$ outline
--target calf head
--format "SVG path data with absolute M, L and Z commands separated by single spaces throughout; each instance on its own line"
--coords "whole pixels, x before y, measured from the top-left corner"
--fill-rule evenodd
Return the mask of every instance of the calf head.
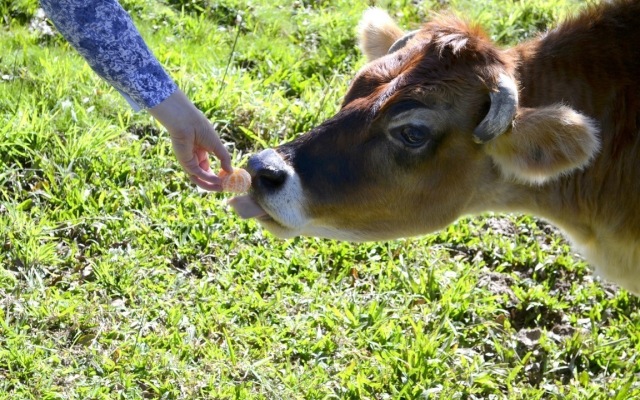
M 369 61 L 354 78 L 338 114 L 290 143 L 260 152 L 249 160 L 248 168 L 254 179 L 250 195 L 234 198 L 230 203 L 242 217 L 256 217 L 266 228 L 281 237 L 304 235 L 350 240 L 375 240 L 417 235 L 443 227 L 462 215 L 500 207 L 510 200 L 509 187 L 514 184 L 539 184 L 584 166 L 598 148 L 595 129 L 589 119 L 565 106 L 551 106 L 541 109 L 523 109 L 519 107 L 515 62 L 509 52 L 498 49 L 479 29 L 454 18 L 445 17 L 426 24 L 419 30 L 404 34 L 383 11 L 371 8 L 360 25 L 360 44 Z

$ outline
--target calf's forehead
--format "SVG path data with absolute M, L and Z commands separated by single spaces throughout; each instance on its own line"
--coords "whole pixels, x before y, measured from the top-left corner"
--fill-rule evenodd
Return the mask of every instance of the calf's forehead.
M 413 58 L 406 55 L 401 55 L 391 54 L 373 61 L 365 65 L 355 76 L 345 96 L 343 103 L 343 107 L 351 104 L 357 100 L 364 100 L 373 109 L 378 108 L 395 92 L 402 89 L 405 77 L 411 70 L 417 62 L 415 58 L 419 55 L 415 54 Z

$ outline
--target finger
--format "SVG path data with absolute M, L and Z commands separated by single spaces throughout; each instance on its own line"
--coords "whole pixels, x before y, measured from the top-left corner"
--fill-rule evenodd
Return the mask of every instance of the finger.
M 205 131 L 200 139 L 201 139 L 201 143 L 198 144 L 208 152 L 212 152 L 220 161 L 222 169 L 228 172 L 233 172 L 233 169 L 231 161 L 231 157 L 228 151 L 218 136 L 213 129 L 213 128 L 209 123 L 208 127 L 210 128 Z
M 210 191 L 220 192 L 223 190 L 221 185 L 219 184 L 215 184 L 204 181 L 193 175 L 189 175 L 189 180 L 196 185 L 201 188 Z
M 208 165 L 208 161 L 200 161 L 198 155 L 192 153 L 187 161 L 181 159 L 181 157 L 178 157 L 181 165 L 187 174 L 195 176 L 199 179 L 208 183 L 213 184 L 221 185 L 221 179 L 216 175 L 212 172 Z M 201 151 L 205 158 L 207 158 L 206 152 Z
M 202 170 L 206 171 L 210 171 L 210 163 L 208 158 L 205 158 L 199 162 L 199 166 Z
M 188 167 L 186 166 L 184 167 L 185 171 L 191 176 L 193 176 L 197 178 L 201 181 L 205 182 L 209 184 L 221 186 L 222 180 L 209 169 L 207 170 L 202 169 L 199 165 Z
M 195 151 L 195 155 L 196 161 L 198 165 L 198 168 L 205 171 L 211 171 L 210 164 L 209 155 L 205 150 L 201 149 Z
M 214 145 L 213 151 L 214 155 L 220 160 L 221 166 L 222 169 L 230 173 L 233 172 L 233 167 L 231 161 L 231 157 L 228 151 L 220 139 L 216 136 L 214 140 L 215 147 Z

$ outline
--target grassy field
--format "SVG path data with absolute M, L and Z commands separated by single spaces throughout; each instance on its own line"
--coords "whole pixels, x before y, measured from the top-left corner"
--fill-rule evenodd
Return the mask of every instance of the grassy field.
M 100 79 L 59 35 L 50 33 L 33 0 L 0 0 L 0 393 L 0 399 L 606 399 L 622 400 L 640 397 L 640 303 L 637 298 L 597 280 L 553 226 L 527 216 L 493 215 L 463 220 L 441 232 L 419 238 L 362 244 L 312 239 L 277 240 L 251 221 L 241 221 L 225 205 L 226 195 L 199 192 L 187 180 L 172 155 L 167 133 L 145 113 L 132 113 L 123 99 Z M 123 0 L 155 53 L 185 91 L 212 120 L 240 166 L 252 152 L 291 139 L 334 113 L 351 77 L 363 62 L 354 38 L 354 29 L 364 8 L 375 4 L 389 9 L 406 28 L 415 28 L 435 10 L 450 9 L 484 24 L 492 36 L 504 46 L 533 35 L 583 5 L 577 0 L 493 1 L 485 0 L 418 1 L 373 1 Z

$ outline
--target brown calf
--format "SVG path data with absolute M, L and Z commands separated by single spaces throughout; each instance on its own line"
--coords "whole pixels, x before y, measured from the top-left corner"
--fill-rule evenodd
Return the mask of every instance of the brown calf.
M 406 36 L 382 10 L 369 9 L 360 26 L 361 46 L 369 61 L 355 77 L 337 115 L 292 142 L 252 156 L 248 166 L 255 180 L 250 195 L 231 200 L 240 216 L 256 218 L 277 236 L 310 235 L 357 241 L 386 239 L 422 234 L 444 227 L 462 215 L 493 211 L 530 213 L 547 219 L 563 229 L 600 275 L 636 293 L 640 293 L 640 27 L 640 0 L 619 0 L 593 7 L 537 38 L 510 49 L 499 49 L 479 28 L 452 17 L 440 17 Z

